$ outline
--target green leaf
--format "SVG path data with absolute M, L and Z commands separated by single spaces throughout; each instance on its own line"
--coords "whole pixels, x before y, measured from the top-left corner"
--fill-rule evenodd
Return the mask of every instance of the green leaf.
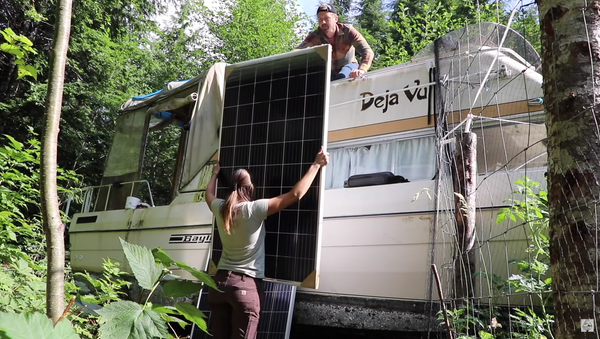
M 14 38 L 16 41 L 20 42 L 25 46 L 33 46 L 33 43 L 27 37 L 20 35 L 15 35 Z
M 9 230 L 7 230 L 7 235 L 9 239 L 13 241 L 17 241 L 17 237 L 15 233 L 13 231 Z
M 160 248 L 154 248 L 153 250 L 152 248 L 152 253 L 156 261 L 157 261 L 167 267 L 171 266 L 174 262 L 166 252 Z
M 9 27 L 4 30 L 0 30 L 0 35 L 1 33 L 5 40 L 12 44 L 14 41 L 13 37 L 16 35 L 14 31 Z
M 186 325 L 190 324 L 189 323 L 183 320 L 176 317 L 173 317 L 166 314 L 163 314 L 163 318 L 168 322 L 175 322 L 179 324 L 182 329 L 185 329 Z
M 173 280 L 175 281 L 170 281 L 164 284 L 163 289 L 164 295 L 168 297 L 173 297 L 175 298 L 187 296 L 198 292 L 202 289 L 203 285 L 201 284 L 190 281 L 179 281 Z
M 31 76 L 35 79 L 37 80 L 37 69 L 34 67 L 30 65 L 26 65 L 24 68 L 24 70 L 27 74 L 27 75 Z
M 19 59 L 23 58 L 24 55 L 20 48 L 17 46 L 11 45 L 6 43 L 2 43 L 1 45 L 0 43 L 0 50 L 13 55 Z
M 33 338 L 40 339 L 79 339 L 79 337 L 71 325 L 67 320 L 63 320 L 54 327 L 52 322 L 46 315 L 39 313 L 28 314 L 24 313 L 0 313 L 0 331 L 3 331 L 7 338 L 14 339 L 29 339 Z
M 180 268 L 185 270 L 191 274 L 200 281 L 204 283 L 210 287 L 218 290 L 218 288 L 216 284 L 210 275 L 204 272 L 198 270 L 182 262 L 176 261 L 175 260 L 175 264 Z
M 205 320 L 206 316 L 199 310 L 194 306 L 188 303 L 183 302 L 179 302 L 174 305 L 180 313 L 188 320 L 195 323 L 199 328 L 206 332 L 207 328 L 207 324 Z
M 15 150 L 23 150 L 23 143 L 20 142 L 16 140 L 16 139 L 9 135 L 5 135 L 5 136 L 8 140 L 9 138 L 10 144 Z
M 168 331 L 166 322 L 159 313 L 153 310 L 144 308 L 140 305 L 131 301 L 119 301 L 112 303 L 97 311 L 100 315 L 104 322 L 100 327 L 100 337 L 109 339 L 116 338 L 131 339 L 160 338 L 164 338 L 168 337 Z
M 75 304 L 79 307 L 82 312 L 93 315 L 97 316 L 100 315 L 96 312 L 102 308 L 103 307 L 94 303 L 88 302 L 81 299 L 80 295 L 77 295 L 75 302 Z
M 152 304 L 152 309 L 157 312 L 164 314 L 176 314 L 176 315 L 180 314 L 175 307 L 171 306 L 153 305 Z
M 120 238 L 121 243 L 126 257 L 133 273 L 140 286 L 141 287 L 148 290 L 152 290 L 154 286 L 159 280 L 163 270 L 161 267 L 157 265 L 151 251 L 144 247 L 128 243 Z

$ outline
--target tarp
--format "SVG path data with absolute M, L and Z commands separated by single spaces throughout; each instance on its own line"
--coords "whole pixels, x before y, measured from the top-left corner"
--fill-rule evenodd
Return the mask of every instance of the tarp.
M 204 79 L 199 85 L 196 102 L 192 115 L 184 161 L 181 186 L 184 191 L 197 189 L 199 184 L 200 176 L 196 176 L 202 168 L 211 158 L 217 152 L 219 145 L 219 132 L 223 107 L 225 63 L 217 63 L 207 71 Z

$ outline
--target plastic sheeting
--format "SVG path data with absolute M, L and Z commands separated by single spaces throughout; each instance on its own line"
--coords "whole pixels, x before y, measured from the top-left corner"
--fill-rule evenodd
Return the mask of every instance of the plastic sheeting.
M 191 119 L 191 123 L 188 136 L 188 142 L 185 154 L 181 184 L 182 190 L 186 191 L 198 189 L 201 182 L 201 176 L 196 176 L 202 168 L 213 156 L 217 152 L 219 145 L 219 132 L 223 107 L 224 85 L 226 63 L 217 63 L 210 68 L 207 72 L 204 81 L 200 84 L 196 102 Z
M 146 122 L 147 116 L 144 107 L 133 112 L 129 112 L 119 117 L 116 125 L 116 129 L 104 172 L 104 177 L 115 177 L 130 173 L 135 173 L 140 171 L 140 162 L 142 149 L 142 145 L 147 128 Z

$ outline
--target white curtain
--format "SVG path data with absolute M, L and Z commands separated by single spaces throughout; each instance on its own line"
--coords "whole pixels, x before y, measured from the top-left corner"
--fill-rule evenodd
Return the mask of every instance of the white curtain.
M 431 180 L 435 173 L 435 161 L 436 157 L 435 136 L 415 139 L 389 142 L 371 145 L 372 146 L 350 147 L 330 150 L 330 163 L 327 167 L 326 176 L 326 188 L 340 188 L 344 186 L 344 182 L 352 175 L 374 173 L 388 171 L 404 177 L 410 181 Z

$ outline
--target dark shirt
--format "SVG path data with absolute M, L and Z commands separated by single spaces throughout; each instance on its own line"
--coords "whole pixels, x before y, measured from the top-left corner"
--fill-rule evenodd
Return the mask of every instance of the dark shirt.
M 336 75 L 342 67 L 350 63 L 358 63 L 355 54 L 356 50 L 362 57 L 359 68 L 367 72 L 370 67 L 374 56 L 374 53 L 365 39 L 355 28 L 347 24 L 337 23 L 337 28 L 332 47 L 332 70 Z M 330 44 L 329 40 L 325 35 L 321 28 L 318 28 L 310 33 L 298 47 L 298 49 L 325 44 Z

